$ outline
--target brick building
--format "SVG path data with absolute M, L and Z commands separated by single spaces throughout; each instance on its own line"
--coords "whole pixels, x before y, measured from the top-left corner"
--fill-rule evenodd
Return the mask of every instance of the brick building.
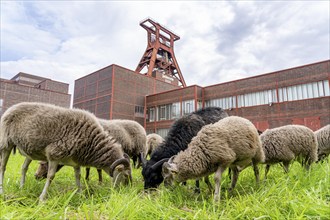
M 171 81 L 167 83 L 168 77 L 162 77 L 158 74 L 153 77 L 141 74 L 131 70 L 113 64 L 76 80 L 75 81 L 74 92 L 73 107 L 85 109 L 95 114 L 97 117 L 107 119 L 128 119 L 138 121 L 141 125 L 145 125 L 145 99 L 146 95 L 153 94 L 179 88 L 178 84 Z
M 71 97 L 70 93 L 68 95 L 69 84 L 56 81 L 50 79 L 29 74 L 20 72 L 11 79 L 9 80 L 0 78 L 0 117 L 6 109 L 15 104 L 22 102 L 42 102 L 49 103 L 64 107 L 70 107 Z
M 202 87 L 196 85 L 146 96 L 146 106 L 147 110 L 146 121 L 146 129 L 148 133 L 153 132 L 166 136 L 168 129 L 175 119 L 204 106 L 217 106 L 221 107 L 227 111 L 229 115 L 236 115 L 250 119 L 258 129 L 263 130 L 289 124 L 300 124 L 305 125 L 315 130 L 325 125 L 330 124 L 330 91 L 329 87 L 330 73 L 330 60 L 325 61 L 266 74 L 214 85 Z

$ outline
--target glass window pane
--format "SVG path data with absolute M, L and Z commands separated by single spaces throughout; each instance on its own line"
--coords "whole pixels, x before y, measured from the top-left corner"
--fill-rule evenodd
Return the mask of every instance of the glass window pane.
M 287 87 L 287 89 L 288 101 L 292 101 L 293 99 L 293 94 L 292 87 Z
M 314 86 L 312 86 L 313 88 L 313 96 L 314 98 L 319 97 L 318 86 L 316 82 L 315 81 L 312 85 Z
M 300 100 L 302 99 L 302 85 L 297 85 L 297 99 Z
M 307 85 L 307 92 L 308 98 L 313 98 L 313 90 L 312 85 L 313 84 L 309 83 Z
M 307 99 L 308 97 L 307 85 L 305 84 L 303 84 L 302 87 L 302 99 Z
M 319 96 L 324 96 L 324 91 L 323 82 L 321 81 L 319 81 L 318 84 Z
M 324 92 L 325 96 L 330 96 L 330 90 L 329 86 L 330 88 L 329 81 L 330 80 L 324 80 L 323 82 L 324 88 Z

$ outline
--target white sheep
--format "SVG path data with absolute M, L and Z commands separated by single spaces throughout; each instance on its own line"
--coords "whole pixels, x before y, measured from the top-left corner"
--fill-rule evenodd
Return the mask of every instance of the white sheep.
M 259 182 L 259 173 L 257 164 L 263 161 L 264 157 L 258 132 L 254 125 L 249 120 L 236 116 L 229 116 L 213 124 L 205 125 L 192 140 L 189 144 L 187 149 L 174 156 L 167 162 L 163 164 L 163 173 L 165 185 L 172 184 L 174 180 L 177 182 L 183 182 L 189 179 L 198 179 L 202 177 L 206 177 L 215 172 L 215 187 L 214 200 L 220 199 L 220 184 L 222 174 L 227 167 L 231 168 L 233 175 L 230 190 L 235 187 L 238 177 L 240 171 L 244 168 L 252 163 L 257 183 Z
M 151 154 L 158 146 L 160 144 L 164 141 L 164 138 L 159 135 L 155 133 L 152 133 L 147 135 L 147 155 L 151 155 Z
M 9 108 L 2 116 L 0 124 L 0 150 L 1 154 L 0 181 L 0 194 L 3 194 L 3 183 L 5 170 L 8 159 L 12 150 L 18 148 L 21 154 L 26 157 L 22 169 L 21 187 L 25 181 L 25 177 L 28 167 L 32 160 L 48 161 L 49 165 L 47 180 L 43 190 L 39 198 L 41 201 L 45 200 L 48 188 L 55 174 L 58 164 L 74 166 L 76 182 L 79 190 L 81 188 L 80 181 L 80 166 L 95 167 L 103 170 L 112 177 L 115 169 L 121 169 L 120 175 L 126 177 L 120 179 L 125 183 L 132 179 L 130 164 L 129 160 L 124 157 L 124 153 L 119 143 L 113 138 L 106 133 L 95 116 L 87 111 L 76 109 L 68 109 L 48 104 L 40 103 L 19 103 Z
M 316 136 L 318 144 L 318 161 L 321 161 L 325 159 L 330 153 L 330 124 L 327 125 L 314 132 Z
M 262 146 L 265 154 L 265 162 L 266 166 L 265 173 L 265 178 L 266 178 L 271 164 L 282 163 L 284 168 L 285 172 L 289 172 L 289 165 L 292 160 L 298 159 L 303 166 L 308 170 L 311 164 L 317 160 L 317 141 L 315 136 L 312 130 L 305 126 L 301 125 L 287 125 L 279 127 L 265 130 L 260 136 L 262 142 Z

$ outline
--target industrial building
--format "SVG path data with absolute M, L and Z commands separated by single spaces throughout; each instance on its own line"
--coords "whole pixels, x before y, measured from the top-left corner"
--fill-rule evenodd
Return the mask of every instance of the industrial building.
M 9 80 L 0 78 L 0 117 L 6 109 L 15 104 L 22 102 L 40 102 L 49 103 L 64 107 L 70 107 L 71 96 L 68 92 L 69 88 L 69 84 L 52 80 L 51 79 L 20 72 L 11 79 Z
M 153 77 L 140 74 L 136 72 L 117 65 L 111 65 L 102 69 L 81 78 L 75 80 L 73 107 L 85 109 L 95 114 L 97 117 L 107 119 L 128 119 L 137 121 L 143 126 L 145 122 L 145 95 L 158 93 L 178 88 L 178 85 L 174 85 Z
M 229 115 L 236 115 L 250 119 L 259 130 L 263 130 L 288 124 L 303 124 L 314 130 L 330 123 L 330 93 L 329 89 L 330 71 L 330 60 L 320 62 L 297 67 L 224 83 L 203 87 L 196 85 L 187 86 L 174 55 L 174 42 L 181 37 L 149 18 L 139 23 L 147 32 L 147 47 L 135 71 L 116 65 L 111 65 L 79 79 L 75 80 L 74 98 L 73 103 L 74 107 L 86 109 L 92 112 L 98 117 L 108 119 L 127 119 L 136 120 L 144 126 L 148 133 L 155 132 L 165 137 L 174 120 L 200 108 L 208 106 L 216 106 L 221 107 L 227 111 Z
M 146 96 L 147 119 L 146 126 L 148 133 L 155 132 L 165 136 L 170 126 L 176 118 L 180 117 L 202 107 L 211 106 L 216 106 L 221 107 L 226 110 L 229 115 L 234 115 L 244 117 L 252 121 L 259 130 L 263 131 L 268 128 L 272 128 L 289 124 L 300 124 L 316 130 L 330 123 L 330 91 L 329 87 L 330 73 L 330 60 L 325 61 L 288 69 L 247 78 L 219 84 L 203 87 L 196 85 Z

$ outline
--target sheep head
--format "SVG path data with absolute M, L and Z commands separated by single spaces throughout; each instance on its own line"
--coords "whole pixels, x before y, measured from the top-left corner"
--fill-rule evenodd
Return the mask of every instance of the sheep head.
M 47 178 L 48 168 L 48 162 L 42 161 L 39 162 L 39 167 L 37 169 L 36 173 L 34 175 L 37 180 L 39 180 Z
M 130 183 L 132 183 L 132 175 L 130 163 L 130 160 L 127 154 L 124 154 L 124 158 L 119 159 L 117 160 L 111 165 L 110 170 L 110 176 L 113 177 L 114 187 L 116 187 L 120 185 L 127 185 Z
M 169 158 L 164 158 L 159 161 L 155 162 L 152 160 L 147 161 L 142 170 L 142 174 L 144 179 L 144 189 L 156 188 L 161 184 L 163 180 L 162 171 L 162 167 L 163 163 L 168 161 Z
M 174 157 L 175 156 L 171 157 L 169 161 L 164 163 L 162 166 L 162 175 L 164 179 L 164 184 L 165 186 L 169 186 L 173 185 L 173 184 L 176 179 L 178 171 L 177 165 L 174 163 L 173 162 Z

